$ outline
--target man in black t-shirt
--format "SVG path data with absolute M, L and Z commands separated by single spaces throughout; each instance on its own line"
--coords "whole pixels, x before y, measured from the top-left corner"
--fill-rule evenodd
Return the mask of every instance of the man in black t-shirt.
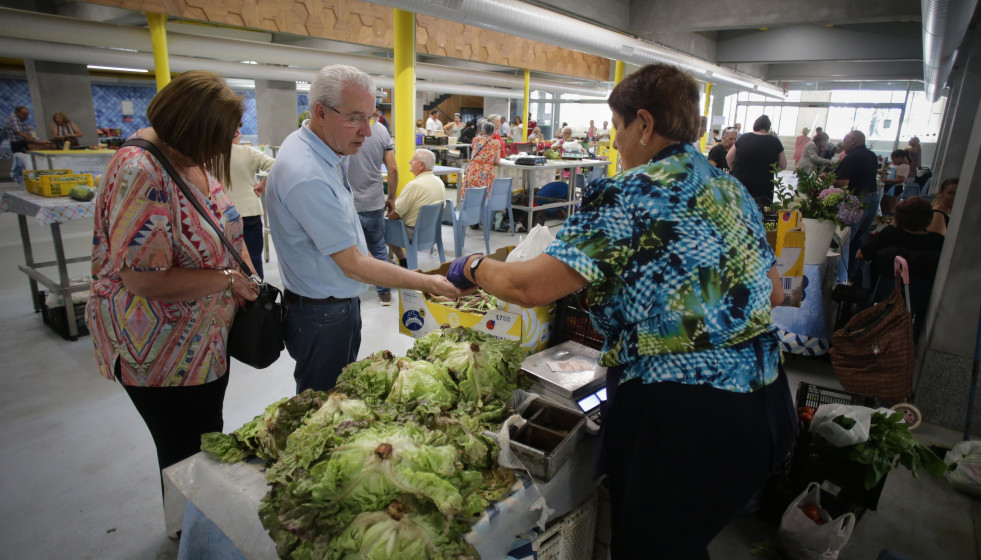
M 710 151 L 708 158 L 709 162 L 716 167 L 728 173 L 730 171 L 726 156 L 728 152 L 736 142 L 738 131 L 733 127 L 725 129 L 722 133 L 721 140 Z
M 770 133 L 771 122 L 767 115 L 763 115 L 754 122 L 752 133 L 738 136 L 735 147 L 727 156 L 732 175 L 744 185 L 749 193 L 761 207 L 767 207 L 773 204 L 774 185 L 772 184 L 773 174 L 772 165 L 776 163 L 778 171 L 786 168 L 786 159 L 782 142 Z
M 863 215 L 860 221 L 852 227 L 847 264 L 849 276 L 854 273 L 856 265 L 855 253 L 869 240 L 869 233 L 873 219 L 879 206 L 876 179 L 878 168 L 878 157 L 865 146 L 866 137 L 862 131 L 852 131 L 844 136 L 842 145 L 847 156 L 841 162 L 835 170 L 837 186 L 846 186 L 863 202 Z

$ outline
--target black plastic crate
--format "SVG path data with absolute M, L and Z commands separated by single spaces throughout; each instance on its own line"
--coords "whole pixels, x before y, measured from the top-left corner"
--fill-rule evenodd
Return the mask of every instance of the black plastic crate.
M 834 516 L 849 511 L 854 512 L 856 508 L 875 510 L 885 482 L 885 477 L 873 488 L 865 489 L 864 482 L 867 467 L 848 458 L 849 449 L 834 447 L 822 437 L 801 426 L 789 463 L 789 477 L 791 486 L 802 491 L 812 481 L 824 483 L 824 489 L 831 495 L 826 503 L 822 498 L 822 503 Z M 797 407 L 808 406 L 815 409 L 824 404 L 845 404 L 877 408 L 879 403 L 875 397 L 847 392 L 842 390 L 822 387 L 806 383 L 800 383 L 797 394 Z
M 845 327 L 850 319 L 860 311 L 870 306 L 870 299 L 868 291 L 852 285 L 842 284 L 838 284 L 832 291 L 831 297 L 833 301 L 837 303 L 837 311 L 835 315 L 834 330 L 838 330 Z
M 69 332 L 68 322 L 66 309 L 64 305 L 55 307 L 48 307 L 46 303 L 47 292 L 43 291 L 39 293 L 38 302 L 42 316 L 43 322 L 50 327 L 63 338 L 66 340 L 74 340 L 78 337 L 72 337 Z M 74 305 L 76 323 L 78 336 L 86 336 L 90 334 L 84 319 L 87 302 L 79 302 Z
M 585 302 L 585 291 L 566 296 L 557 302 L 555 316 L 555 325 L 550 344 L 552 346 L 570 340 L 599 350 L 603 345 L 605 340 L 603 336 L 595 330 L 589 318 L 588 303 Z

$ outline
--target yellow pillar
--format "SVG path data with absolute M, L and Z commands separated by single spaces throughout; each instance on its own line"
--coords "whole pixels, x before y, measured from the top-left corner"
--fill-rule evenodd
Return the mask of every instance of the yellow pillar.
M 712 88 L 714 84 L 710 83 L 706 83 L 705 94 L 705 99 L 703 116 L 705 117 L 707 122 L 706 133 L 699 139 L 700 147 L 700 151 L 704 154 L 707 140 L 707 135 L 711 128 L 711 122 L 709 122 L 709 112 Z
M 145 13 L 149 24 L 154 55 L 155 74 L 157 89 L 159 91 L 169 83 L 171 79 L 169 65 L 169 60 L 166 30 L 167 16 L 163 14 Z
M 395 130 L 395 153 L 398 166 L 403 170 L 399 175 L 398 193 L 413 177 L 408 171 L 409 162 L 416 147 L 415 140 L 414 105 L 416 96 L 415 81 L 416 42 L 415 35 L 415 13 L 394 9 L 394 74 L 395 88 L 393 94 L 393 119 Z
M 612 128 L 610 134 L 610 145 L 609 158 L 611 162 L 607 170 L 607 176 L 611 177 L 617 174 L 618 152 L 613 149 L 613 143 L 615 138 L 616 132 L 615 128 Z M 622 61 L 616 61 L 615 68 L 614 83 L 614 87 L 621 82 L 624 76 L 625 63 Z
M 528 125 L 529 120 L 530 86 L 530 69 L 524 69 L 524 107 L 522 119 L 523 127 L 522 141 L 527 143 L 529 134 Z

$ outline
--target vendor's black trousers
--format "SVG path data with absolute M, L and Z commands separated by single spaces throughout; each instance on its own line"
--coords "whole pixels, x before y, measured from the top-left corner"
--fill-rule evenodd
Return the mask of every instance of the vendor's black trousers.
M 794 409 L 785 373 L 781 367 L 779 379 L 765 388 L 749 394 L 734 393 L 707 386 L 666 382 L 646 384 L 634 379 L 618 386 L 609 411 L 603 420 L 606 466 L 610 474 L 612 542 L 611 547 L 613 559 L 652 559 L 683 560 L 708 558 L 708 544 L 755 494 L 790 451 L 796 432 Z
M 155 444 L 160 471 L 200 451 L 201 434 L 223 430 L 223 401 L 227 386 L 229 374 L 227 373 L 216 380 L 202 385 L 171 387 L 153 387 L 123 386 L 149 430 Z M 118 380 L 121 376 L 120 366 L 117 360 L 114 374 Z

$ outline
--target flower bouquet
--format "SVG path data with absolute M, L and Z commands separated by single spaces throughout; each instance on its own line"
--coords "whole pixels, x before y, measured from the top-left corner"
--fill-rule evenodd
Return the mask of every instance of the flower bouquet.
M 837 176 L 832 172 L 820 173 L 816 171 L 806 172 L 798 172 L 798 183 L 795 189 L 792 185 L 784 184 L 778 174 L 779 170 L 774 167 L 774 177 L 773 182 L 778 199 L 771 207 L 771 211 L 798 210 L 803 218 L 822 221 L 831 220 L 839 227 L 852 226 L 862 218 L 862 202 L 846 187 L 837 187 L 833 184 Z

